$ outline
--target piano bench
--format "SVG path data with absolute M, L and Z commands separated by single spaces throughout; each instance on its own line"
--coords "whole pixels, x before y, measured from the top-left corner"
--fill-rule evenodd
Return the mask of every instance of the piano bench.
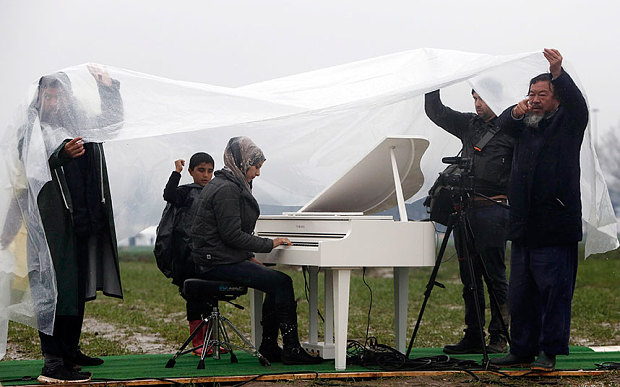
M 194 329 L 172 358 L 166 363 L 166 368 L 173 368 L 178 357 L 202 348 L 197 369 L 205 369 L 205 358 L 207 354 L 212 354 L 213 359 L 219 360 L 221 354 L 229 353 L 231 363 L 237 363 L 237 359 L 233 349 L 240 349 L 258 358 L 261 365 L 266 366 L 270 365 L 269 361 L 261 355 L 253 344 L 225 317 L 220 314 L 218 303 L 222 301 L 228 302 L 238 308 L 243 309 L 243 307 L 230 302 L 238 297 L 247 293 L 247 287 L 230 282 L 198 279 L 185 279 L 181 293 L 186 300 L 191 301 L 208 302 L 212 308 L 211 313 L 203 315 L 201 323 Z M 245 347 L 234 347 L 231 343 L 229 336 L 229 331 L 236 335 L 245 345 Z M 187 349 L 195 336 L 201 334 L 205 335 L 201 345 L 195 347 L 191 346 Z
M 211 301 L 210 304 L 215 304 L 219 301 L 224 301 L 228 302 L 233 300 L 242 295 L 247 294 L 247 287 L 235 284 L 231 282 L 192 278 L 184 281 L 184 282 L 181 294 L 186 300 L 195 301 Z

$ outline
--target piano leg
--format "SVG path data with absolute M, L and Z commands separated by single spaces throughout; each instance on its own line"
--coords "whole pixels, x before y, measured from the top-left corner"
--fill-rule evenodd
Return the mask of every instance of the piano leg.
M 335 346 L 335 370 L 342 370 L 346 369 L 346 351 L 348 327 L 349 294 L 350 286 L 350 279 L 351 269 L 333 269 L 334 303 Z
M 333 272 L 330 268 L 325 270 L 324 285 L 325 298 L 324 335 L 324 343 L 326 348 L 334 348 L 334 303 Z
M 262 326 L 261 322 L 262 318 L 262 310 L 263 298 L 264 294 L 262 291 L 251 288 L 249 288 L 248 293 L 250 301 L 251 321 L 252 340 L 252 344 L 257 348 L 260 346 L 262 338 Z
M 309 281 L 309 344 L 313 345 L 317 345 L 318 341 L 318 278 L 319 268 L 315 266 L 308 267 Z
M 332 270 L 328 269 L 324 270 L 324 331 L 324 341 L 319 341 L 318 334 L 319 327 L 318 314 L 318 303 L 319 299 L 318 294 L 318 277 L 320 270 L 318 267 L 308 267 L 309 281 L 308 285 L 309 287 L 309 341 L 303 343 L 303 347 L 312 354 L 321 356 L 325 359 L 335 359 L 334 332 L 334 308 L 333 275 Z
M 406 349 L 407 331 L 408 294 L 409 267 L 394 267 L 393 272 L 394 283 L 395 323 L 395 332 L 396 348 L 400 353 L 405 353 Z

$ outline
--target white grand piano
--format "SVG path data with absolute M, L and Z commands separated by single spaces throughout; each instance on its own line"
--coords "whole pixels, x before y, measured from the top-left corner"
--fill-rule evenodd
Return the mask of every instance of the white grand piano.
M 350 275 L 352 269 L 366 267 L 394 267 L 394 275 L 396 348 L 404 354 L 406 347 L 408 287 L 408 267 L 434 266 L 435 254 L 435 236 L 433 223 L 408 221 L 405 205 L 405 200 L 420 190 L 424 180 L 420 167 L 420 160 L 429 143 L 427 139 L 410 136 L 390 136 L 382 141 L 343 176 L 297 212 L 273 216 L 260 216 L 255 229 L 256 235 L 264 237 L 288 237 L 295 245 L 277 247 L 269 254 L 255 254 L 261 262 L 270 263 L 307 266 L 309 274 L 309 341 L 303 344 L 306 349 L 327 359 L 335 359 L 335 369 L 340 370 L 346 369 L 346 350 L 348 321 Z M 325 338 L 318 342 L 318 269 L 325 271 Z M 260 344 L 262 292 L 255 291 L 251 293 L 252 325 L 252 336 L 256 345 Z M 391 208 L 398 204 L 400 221 L 394 221 L 392 216 L 370 216 L 375 213 Z

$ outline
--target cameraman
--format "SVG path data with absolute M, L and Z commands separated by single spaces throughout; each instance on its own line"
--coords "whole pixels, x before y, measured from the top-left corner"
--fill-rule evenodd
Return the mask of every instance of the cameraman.
M 461 157 L 472 159 L 475 192 L 489 197 L 498 202 L 507 203 L 507 191 L 514 145 L 514 139 L 499 129 L 496 124 L 496 116 L 476 92 L 472 90 L 476 114 L 455 111 L 443 105 L 438 90 L 425 94 L 425 110 L 427 115 L 434 123 L 460 139 L 463 145 Z M 474 237 L 474 246 L 468 246 L 468 251 L 474 251 L 480 255 L 489 275 L 488 291 L 493 291 L 500 306 L 500 311 L 491 302 L 491 321 L 488 329 L 490 337 L 486 352 L 493 353 L 506 352 L 507 340 L 505 336 L 500 318 L 500 312 L 504 322 L 508 325 L 508 316 L 506 303 L 508 286 L 506 278 L 505 255 L 508 210 L 484 198 L 475 195 L 467 215 Z M 479 323 L 475 305 L 474 288 L 463 252 L 464 237 L 456 228 L 454 235 L 459 262 L 460 277 L 463 285 L 463 296 L 465 307 L 465 334 L 462 340 L 456 344 L 444 346 L 443 351 L 448 354 L 481 353 L 485 337 L 480 337 L 480 325 L 485 326 L 485 306 L 483 274 L 480 262 L 472 255 L 475 285 L 482 321 Z

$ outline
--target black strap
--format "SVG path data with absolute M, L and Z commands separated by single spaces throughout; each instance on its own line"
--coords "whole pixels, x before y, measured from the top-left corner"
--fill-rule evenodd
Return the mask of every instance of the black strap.
M 488 127 L 487 131 L 481 138 L 475 146 L 474 144 L 474 150 L 480 152 L 483 150 L 483 149 L 488 143 L 500 130 L 500 128 L 496 125 L 488 124 L 487 127 Z

